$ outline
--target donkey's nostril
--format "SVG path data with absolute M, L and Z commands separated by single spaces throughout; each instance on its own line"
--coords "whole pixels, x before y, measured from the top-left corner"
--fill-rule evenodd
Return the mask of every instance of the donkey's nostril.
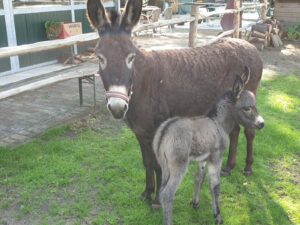
M 261 129 L 264 127 L 264 122 L 260 123 L 259 122 L 258 128 Z
M 124 111 L 127 111 L 128 107 L 128 105 L 126 103 L 124 106 Z

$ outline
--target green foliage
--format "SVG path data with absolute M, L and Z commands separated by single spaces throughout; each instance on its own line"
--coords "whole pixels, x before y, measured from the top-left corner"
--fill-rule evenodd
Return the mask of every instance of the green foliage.
M 46 21 L 44 26 L 46 31 L 47 37 L 49 39 L 56 39 L 58 37 L 62 30 L 62 26 L 63 22 Z
M 72 125 L 49 130 L 34 142 L 22 145 L 12 149 L 0 148 L 0 224 L 4 224 L 8 221 L 15 220 L 15 224 L 70 224 L 117 225 L 121 224 L 136 225 L 155 225 L 162 224 L 162 214 L 160 210 L 152 211 L 148 203 L 140 201 L 139 196 L 143 190 L 145 177 L 139 147 L 133 133 L 125 127 L 113 135 L 110 126 L 97 130 L 81 128 L 71 135 Z M 250 177 L 246 177 L 242 174 L 245 156 L 245 136 L 240 136 L 237 166 L 231 176 L 222 178 L 220 199 L 221 211 L 225 225 L 279 225 L 300 224 L 300 191 L 299 187 L 300 179 L 299 175 L 300 161 L 300 119 L 300 79 L 295 76 L 286 76 L 262 82 L 258 95 L 258 108 L 265 120 L 266 126 L 262 131 L 258 132 L 254 148 L 254 174 Z M 210 195 L 207 181 L 205 181 L 201 195 L 201 202 L 199 211 L 192 209 L 189 203 L 192 196 L 194 177 L 196 166 L 192 164 L 177 193 L 174 208 L 174 224 L 181 225 L 192 224 L 200 224 L 205 225 L 214 224 L 210 201 Z
M 291 40 L 299 40 L 300 38 L 300 23 L 292 25 L 291 25 L 287 27 L 287 31 L 288 39 Z

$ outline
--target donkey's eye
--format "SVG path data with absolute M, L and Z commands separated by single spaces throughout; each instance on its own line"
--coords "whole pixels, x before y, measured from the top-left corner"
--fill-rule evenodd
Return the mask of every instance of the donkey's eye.
M 96 57 L 98 57 L 100 67 L 103 71 L 106 67 L 107 65 L 107 62 L 106 57 L 105 57 L 101 54 L 100 54 Z
M 126 60 L 126 64 L 129 69 L 131 69 L 136 55 L 135 53 L 131 53 L 127 56 Z
M 248 112 L 250 112 L 251 111 L 251 107 L 243 107 L 243 111 Z

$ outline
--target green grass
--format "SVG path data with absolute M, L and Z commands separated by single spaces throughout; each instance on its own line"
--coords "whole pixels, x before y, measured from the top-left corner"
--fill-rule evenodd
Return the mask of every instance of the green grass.
M 144 188 L 144 170 L 138 144 L 131 131 L 124 127 L 118 131 L 107 126 L 97 129 L 82 127 L 74 129 L 72 124 L 47 131 L 34 142 L 18 146 L 13 149 L 0 148 L 0 224 L 69 224 L 104 224 L 155 225 L 162 224 L 162 211 L 152 211 L 147 203 L 139 200 L 139 196 Z M 242 134 L 240 137 L 237 165 L 231 176 L 222 178 L 220 203 L 224 224 L 233 225 L 267 225 L 276 224 L 281 225 L 300 224 L 300 80 L 295 76 L 286 76 L 262 82 L 258 96 L 258 108 L 266 122 L 266 128 L 259 132 L 255 141 L 254 172 L 253 177 L 244 177 L 242 173 L 245 156 L 245 139 Z M 192 196 L 193 186 L 193 177 L 196 167 L 192 165 L 177 193 L 174 208 L 174 224 L 180 225 L 195 224 L 213 224 L 213 219 L 210 203 L 210 195 L 206 180 L 201 195 L 202 202 L 198 210 L 192 209 L 189 204 Z

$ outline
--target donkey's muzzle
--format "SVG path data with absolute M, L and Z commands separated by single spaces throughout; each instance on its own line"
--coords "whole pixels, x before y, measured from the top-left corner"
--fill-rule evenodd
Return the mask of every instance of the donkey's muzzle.
M 265 124 L 264 123 L 264 119 L 260 116 L 258 116 L 256 122 L 256 126 L 258 129 L 262 129 L 263 128 Z
M 106 94 L 107 103 L 107 107 L 109 111 L 110 111 L 114 118 L 119 119 L 124 118 L 125 115 L 128 109 L 129 97 L 125 94 L 120 92 L 112 91 L 108 91 Z
M 128 109 L 128 104 L 126 102 L 118 101 L 116 104 L 116 101 L 111 101 L 113 102 L 108 102 L 107 105 L 108 110 L 109 110 L 115 119 L 120 119 L 124 118 L 125 115 Z

